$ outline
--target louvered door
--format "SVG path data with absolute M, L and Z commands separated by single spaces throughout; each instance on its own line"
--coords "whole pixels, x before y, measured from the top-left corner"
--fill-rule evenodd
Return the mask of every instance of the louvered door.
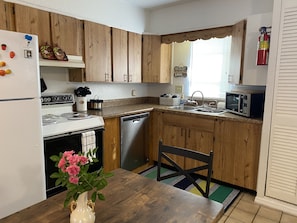
M 275 87 L 273 101 L 272 119 L 271 124 L 270 142 L 266 192 L 266 196 L 268 196 L 295 204 L 297 204 L 297 0 L 283 0 L 282 3 L 279 39 L 277 63 L 275 77 Z

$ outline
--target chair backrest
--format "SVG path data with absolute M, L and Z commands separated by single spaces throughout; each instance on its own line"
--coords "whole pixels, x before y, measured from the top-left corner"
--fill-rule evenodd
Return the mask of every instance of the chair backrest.
M 208 198 L 212 172 L 213 154 L 213 150 L 208 154 L 203 153 L 196 151 L 183 148 L 165 145 L 160 140 L 159 145 L 158 161 L 157 176 L 157 180 L 159 181 L 178 176 L 183 175 L 197 188 L 204 197 Z M 202 165 L 188 169 L 186 169 L 178 164 L 171 158 L 169 156 L 170 154 L 199 161 Z M 206 184 L 206 188 L 204 189 L 200 186 L 199 186 L 191 175 L 193 173 L 200 171 L 207 169 Z M 162 159 L 166 160 L 175 168 L 177 172 L 176 172 L 161 176 L 161 167 Z

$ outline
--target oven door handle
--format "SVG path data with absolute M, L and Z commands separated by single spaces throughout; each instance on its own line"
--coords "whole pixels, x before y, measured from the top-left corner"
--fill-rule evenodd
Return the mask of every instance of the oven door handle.
M 58 138 L 72 135 L 76 134 L 80 134 L 90 131 L 94 131 L 99 130 L 104 131 L 104 127 L 94 127 L 96 128 L 91 128 L 82 130 L 69 132 L 56 135 L 52 136 L 44 137 L 44 140 L 46 140 Z

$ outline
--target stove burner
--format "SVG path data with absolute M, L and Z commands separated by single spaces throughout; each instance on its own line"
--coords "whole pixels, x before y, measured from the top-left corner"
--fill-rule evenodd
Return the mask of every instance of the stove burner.
M 72 113 L 67 113 L 61 114 L 61 116 L 67 118 L 69 120 L 76 120 L 85 119 L 93 117 L 92 115 L 88 115 L 87 113 L 80 113 L 74 112 Z
M 43 125 L 54 124 L 56 124 L 61 118 L 60 116 L 52 114 L 47 114 L 42 116 L 42 121 Z

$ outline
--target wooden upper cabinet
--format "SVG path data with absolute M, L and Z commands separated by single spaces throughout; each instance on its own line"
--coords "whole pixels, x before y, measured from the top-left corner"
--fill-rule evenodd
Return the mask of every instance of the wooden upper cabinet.
M 87 21 L 84 22 L 85 34 L 85 52 L 86 62 L 85 60 L 86 68 L 85 67 L 86 74 L 86 81 L 110 82 L 112 81 L 111 76 L 111 28 L 107 26 Z
M 13 11 L 14 11 L 14 5 L 11 3 L 5 2 L 2 0 L 0 0 L 0 29 L 4 30 L 15 31 L 15 19 Z
M 51 30 L 52 40 L 53 46 L 59 46 L 66 54 L 71 55 L 78 55 L 83 56 L 83 48 L 84 44 L 83 40 L 83 21 L 70 17 L 54 13 L 50 13 L 51 23 Z
M 115 28 L 112 28 L 112 54 L 113 74 L 113 81 L 116 82 L 128 82 L 128 33 L 127 31 Z
M 15 5 L 15 12 L 16 30 L 17 32 L 21 32 L 25 33 L 38 35 L 39 42 L 39 46 L 45 44 L 45 43 L 52 44 L 51 38 L 50 25 L 50 16 L 49 12 L 29 7 L 16 4 Z
M 171 45 L 163 44 L 161 42 L 161 36 L 151 35 L 143 35 L 143 49 L 142 64 L 143 82 L 150 83 L 170 83 L 170 72 L 168 72 L 168 66 L 170 71 L 171 63 Z
M 128 32 L 128 82 L 139 83 L 141 83 L 141 65 L 142 41 L 142 35 L 140 34 L 135 33 L 131 32 Z
M 115 28 L 112 28 L 112 49 L 113 55 L 112 53 L 113 69 L 113 82 L 126 82 L 141 83 L 141 59 L 142 39 L 140 34 L 129 32 Z
M 244 53 L 245 42 L 246 26 L 246 22 L 247 21 L 243 20 L 234 25 L 233 26 L 232 35 L 231 52 L 230 65 L 228 78 L 228 82 L 234 84 L 241 84 L 242 82 L 243 67 Z
M 171 79 L 171 74 L 172 50 L 172 45 L 170 44 L 161 44 L 161 56 L 160 73 L 159 82 L 162 83 L 170 83 Z

